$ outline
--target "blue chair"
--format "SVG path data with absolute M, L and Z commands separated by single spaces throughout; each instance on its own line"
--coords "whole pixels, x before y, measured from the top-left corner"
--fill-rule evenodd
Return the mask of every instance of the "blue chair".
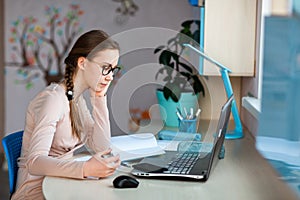
M 12 133 L 6 136 L 2 139 L 2 143 L 6 158 L 8 166 L 9 181 L 10 195 L 11 196 L 15 191 L 17 177 L 18 167 L 17 160 L 20 156 L 21 151 L 23 134 L 23 131 L 24 130 L 13 133 Z

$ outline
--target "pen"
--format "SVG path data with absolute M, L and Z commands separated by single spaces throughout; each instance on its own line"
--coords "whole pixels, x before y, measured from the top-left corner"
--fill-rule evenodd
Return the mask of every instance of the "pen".
M 182 120 L 183 120 L 183 118 L 178 111 L 176 113 L 179 119 Z
M 201 109 L 199 108 L 196 113 L 196 117 L 198 117 L 199 113 L 200 115 Z
M 182 116 L 181 109 L 180 111 L 179 107 L 176 107 L 177 110 L 180 115 Z
M 185 113 L 186 118 L 188 118 L 188 116 L 186 108 L 185 107 L 183 108 Z

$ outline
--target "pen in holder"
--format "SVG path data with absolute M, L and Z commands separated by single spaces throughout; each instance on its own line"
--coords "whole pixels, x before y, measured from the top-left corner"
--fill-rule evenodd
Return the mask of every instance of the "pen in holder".
M 188 114 L 185 107 L 184 110 L 185 116 L 183 116 L 183 115 L 179 109 L 178 107 L 176 113 L 178 117 L 179 122 L 179 126 L 178 128 L 180 132 L 197 133 L 197 131 L 198 125 L 197 127 L 198 119 L 198 115 L 199 115 L 201 111 L 199 108 L 198 110 L 195 115 L 192 108 L 190 109 L 190 113 Z

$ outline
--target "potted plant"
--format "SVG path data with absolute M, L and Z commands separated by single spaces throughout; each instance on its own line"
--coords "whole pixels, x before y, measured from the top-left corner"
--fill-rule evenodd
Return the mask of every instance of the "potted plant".
M 188 20 L 181 23 L 182 29 L 174 37 L 169 39 L 166 45 L 162 45 L 158 47 L 154 50 L 154 55 L 159 53 L 159 62 L 162 66 L 157 73 L 155 78 L 158 79 L 160 75 L 164 76 L 163 80 L 165 83 L 163 88 L 158 89 L 160 93 L 162 93 L 165 100 L 169 102 L 173 101 L 177 107 L 183 94 L 187 93 L 191 93 L 194 97 L 193 98 L 197 100 L 200 93 L 204 96 L 205 92 L 204 87 L 201 81 L 197 71 L 194 66 L 184 60 L 181 55 L 184 49 L 183 44 L 187 43 L 192 44 L 199 44 L 200 36 L 200 20 Z M 177 119 L 175 116 L 177 122 L 172 122 L 171 126 L 178 126 Z M 170 115 L 174 115 L 176 111 L 172 111 Z M 192 30 L 194 24 L 195 30 Z M 174 110 L 174 106 L 170 109 Z

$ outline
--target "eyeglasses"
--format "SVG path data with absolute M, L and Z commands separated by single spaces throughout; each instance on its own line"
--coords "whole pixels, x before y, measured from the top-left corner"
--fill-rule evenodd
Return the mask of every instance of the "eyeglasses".
M 102 67 L 102 75 L 105 76 L 111 73 L 111 72 L 113 73 L 113 77 L 117 75 L 121 68 L 117 66 L 113 67 L 112 66 L 111 64 L 105 63 L 101 64 L 97 62 L 90 60 L 89 61 L 94 63 L 98 65 L 101 69 Z

